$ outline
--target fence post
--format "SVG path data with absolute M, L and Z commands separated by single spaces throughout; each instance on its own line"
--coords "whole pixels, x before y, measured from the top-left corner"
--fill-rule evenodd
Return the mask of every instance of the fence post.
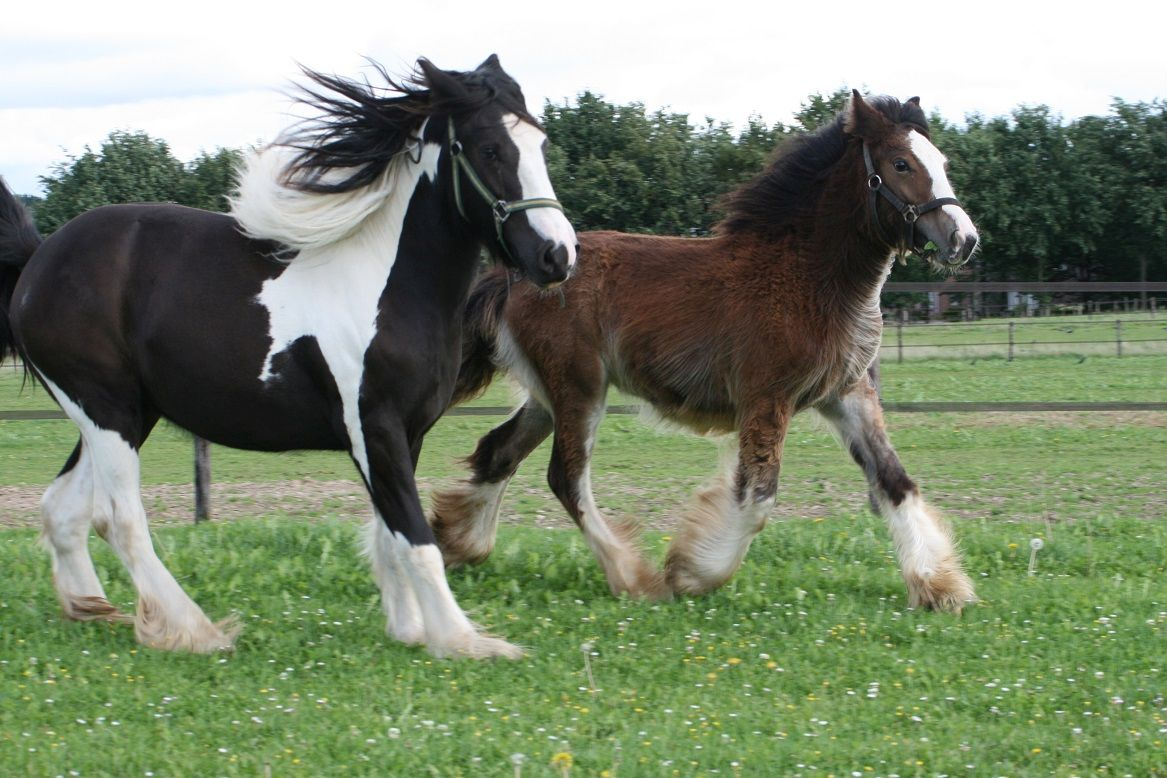
M 1118 318 L 1115 322 L 1116 350 L 1117 357 L 1122 357 L 1122 320 Z
M 211 466 L 209 442 L 196 436 L 194 442 L 194 472 L 195 514 L 194 519 L 196 523 L 208 520 L 210 516 L 210 500 Z
M 1008 324 L 1008 356 L 1007 361 L 1012 362 L 1014 357 L 1015 329 L 1015 323 L 1011 321 Z
M 897 331 L 897 363 L 903 363 L 903 329 L 904 325 L 902 315 L 897 322 L 896 333 Z

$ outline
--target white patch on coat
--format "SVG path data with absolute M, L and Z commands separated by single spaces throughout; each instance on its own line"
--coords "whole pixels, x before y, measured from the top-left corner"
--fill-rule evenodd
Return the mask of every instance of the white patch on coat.
M 139 595 L 138 615 L 135 624 L 140 642 L 156 647 L 204 652 L 230 647 L 232 640 L 209 621 L 201 609 L 189 597 L 157 556 L 152 544 L 147 519 L 140 495 L 140 465 L 138 453 L 119 433 L 101 428 L 59 387 L 41 373 L 41 379 L 66 414 L 79 427 L 88 455 L 80 458 L 74 469 L 88 466 L 89 475 L 78 473 L 74 478 L 86 483 L 91 490 L 88 494 L 92 523 L 102 537 L 110 544 L 130 573 Z M 88 569 L 62 573 L 70 585 L 93 586 Z M 73 561 L 87 561 L 73 555 Z
M 396 259 L 405 218 L 414 191 L 423 175 L 435 180 L 441 146 L 435 142 L 423 145 L 420 163 L 413 163 L 406 154 L 391 166 L 390 183 L 378 209 L 362 220 L 359 230 L 332 244 L 305 248 L 278 277 L 266 281 L 256 300 L 269 311 L 271 345 L 258 378 L 263 381 L 279 380 L 272 370 L 272 360 L 301 337 L 314 337 L 334 379 L 341 398 L 344 419 L 356 461 L 367 481 L 370 476 L 359 412 L 359 394 L 363 378 L 365 353 L 376 334 L 379 302 Z
M 910 493 L 897 505 L 893 505 L 891 500 L 879 489 L 875 494 L 881 513 L 887 520 L 903 573 L 921 580 L 926 581 L 938 572 L 951 566 L 955 551 L 950 537 L 945 529 L 926 508 L 923 500 L 918 493 Z
M 503 116 L 503 123 L 507 127 L 510 138 L 519 151 L 518 176 L 522 191 L 522 199 L 544 198 L 557 199 L 548 174 L 543 148 L 547 137 L 540 129 L 512 114 Z M 574 267 L 576 260 L 576 235 L 569 221 L 562 211 L 548 206 L 524 211 L 531 226 L 540 236 L 566 247 L 568 252 L 568 269 Z

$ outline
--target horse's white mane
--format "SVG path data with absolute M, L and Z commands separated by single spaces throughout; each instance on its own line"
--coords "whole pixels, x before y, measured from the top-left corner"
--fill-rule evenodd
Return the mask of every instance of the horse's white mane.
M 389 163 L 383 174 L 367 186 L 341 193 L 306 192 L 286 185 L 286 173 L 295 156 L 295 151 L 277 143 L 248 153 L 240 165 L 237 191 L 230 199 L 230 214 L 239 224 L 244 234 L 253 239 L 274 241 L 296 251 L 323 247 L 349 237 L 358 231 L 365 220 L 379 208 L 393 192 L 400 172 L 408 159 L 408 154 L 400 155 Z M 341 170 L 334 173 L 339 179 L 351 172 Z

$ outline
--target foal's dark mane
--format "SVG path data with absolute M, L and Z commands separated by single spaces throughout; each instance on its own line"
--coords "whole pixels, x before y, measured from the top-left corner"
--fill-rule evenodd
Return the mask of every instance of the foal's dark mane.
M 492 103 L 532 124 L 539 124 L 527 111 L 521 87 L 492 60 L 473 72 L 439 71 L 420 59 L 418 68 L 404 80 L 395 80 L 380 63 L 369 62 L 385 82 L 384 86 L 301 68 L 306 77 L 321 88 L 299 85 L 296 100 L 321 114 L 303 122 L 277 142 L 298 152 L 287 171 L 285 185 L 297 190 L 320 193 L 338 193 L 356 190 L 377 180 L 395 156 L 407 147 L 419 126 L 431 115 L 464 115 Z M 429 73 L 443 74 L 441 89 L 435 89 Z M 350 171 L 342 179 L 324 177 L 334 170 Z
M 844 129 L 846 111 L 842 111 L 831 122 L 812 133 L 791 137 L 782 143 L 773 162 L 761 173 L 725 196 L 721 203 L 727 215 L 713 228 L 720 234 L 754 232 L 772 236 L 784 232 L 813 209 L 819 190 L 843 159 L 853 138 Z M 895 124 L 908 124 L 929 138 L 927 119 L 917 102 L 902 103 L 889 95 L 867 98 L 868 103 Z

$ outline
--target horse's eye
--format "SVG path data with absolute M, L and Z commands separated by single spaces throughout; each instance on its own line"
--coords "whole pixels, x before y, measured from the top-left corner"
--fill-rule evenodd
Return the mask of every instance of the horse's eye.
M 481 147 L 481 155 L 483 159 L 492 161 L 498 159 L 498 147 L 491 145 Z
M 902 173 L 906 173 L 910 171 L 910 167 L 908 163 L 903 159 L 897 159 L 893 161 L 893 166 L 896 172 Z

